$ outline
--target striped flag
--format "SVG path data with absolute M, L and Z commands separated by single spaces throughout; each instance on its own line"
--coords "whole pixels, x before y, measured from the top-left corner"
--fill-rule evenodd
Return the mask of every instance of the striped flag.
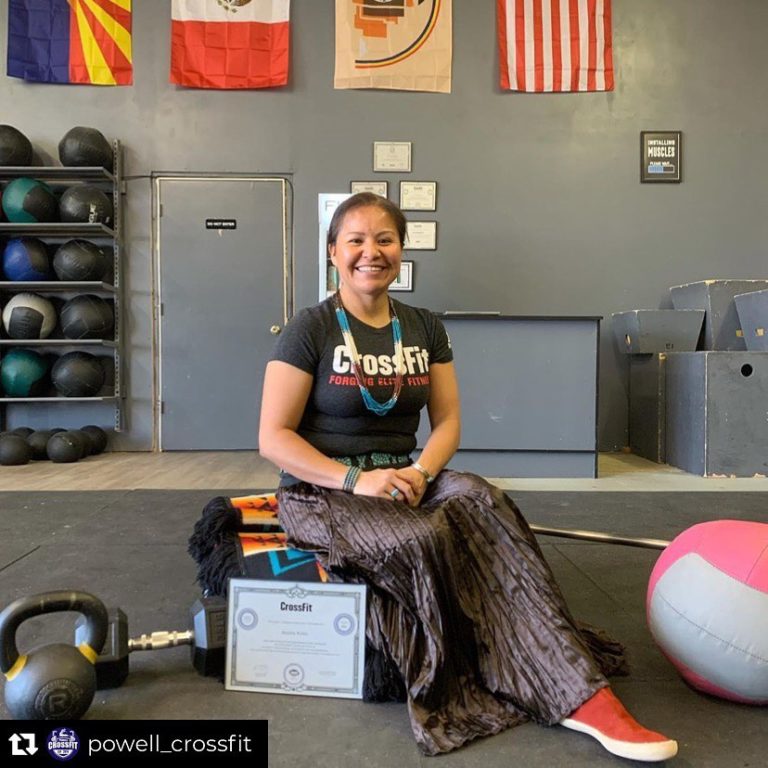
M 498 32 L 501 88 L 514 91 L 539 92 L 609 91 L 614 89 L 611 19 L 611 0 L 497 0 L 497 26 Z
M 171 59 L 170 82 L 189 87 L 220 89 L 246 89 L 275 87 L 287 84 L 289 67 L 289 22 L 290 0 L 172 0 Z
M 132 83 L 132 17 L 131 0 L 9 0 L 8 23 L 7 75 L 37 82 L 107 85 L 128 85 Z

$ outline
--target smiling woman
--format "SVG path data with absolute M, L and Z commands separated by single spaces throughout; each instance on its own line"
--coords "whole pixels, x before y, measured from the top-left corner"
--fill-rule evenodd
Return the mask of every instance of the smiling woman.
M 616 755 L 656 761 L 674 755 L 677 743 L 639 726 L 610 692 L 605 675 L 622 667 L 621 647 L 574 622 L 530 528 L 511 499 L 478 476 L 444 469 L 460 443 L 460 407 L 450 342 L 441 321 L 431 312 L 391 299 L 389 289 L 399 274 L 407 224 L 401 210 L 387 199 L 366 192 L 349 197 L 336 209 L 328 233 L 328 252 L 340 276 L 340 288 L 331 298 L 297 313 L 281 333 L 265 374 L 259 438 L 261 454 L 282 468 L 278 495 L 279 518 L 291 546 L 316 553 L 327 572 L 369 585 L 367 642 L 384 667 L 397 669 L 408 697 L 413 733 L 425 754 L 445 753 L 479 736 L 489 735 L 528 719 L 588 732 Z M 413 460 L 420 412 L 427 406 L 431 431 L 422 452 Z M 373 697 L 386 699 L 392 687 L 383 684 Z

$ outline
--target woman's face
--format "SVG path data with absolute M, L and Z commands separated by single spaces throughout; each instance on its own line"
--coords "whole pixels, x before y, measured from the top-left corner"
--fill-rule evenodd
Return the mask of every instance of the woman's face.
M 367 206 L 350 210 L 345 216 L 339 229 L 335 244 L 329 246 L 331 260 L 339 272 L 339 277 L 344 286 L 361 295 L 376 295 L 386 290 L 399 274 L 402 254 L 402 248 L 395 223 L 387 212 L 375 206 Z

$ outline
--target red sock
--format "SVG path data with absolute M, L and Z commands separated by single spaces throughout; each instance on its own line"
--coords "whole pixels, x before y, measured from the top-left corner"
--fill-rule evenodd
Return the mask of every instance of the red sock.
M 566 727 L 593 736 L 610 752 L 619 756 L 642 761 L 659 761 L 669 759 L 677 753 L 677 743 L 661 734 L 644 728 L 627 711 L 609 687 L 600 690 L 560 723 Z

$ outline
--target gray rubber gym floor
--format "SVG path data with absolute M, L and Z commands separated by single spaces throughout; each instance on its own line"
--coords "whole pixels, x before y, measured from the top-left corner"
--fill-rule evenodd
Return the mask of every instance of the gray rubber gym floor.
M 624 765 L 631 763 L 609 756 L 591 738 L 555 727 L 548 729 L 529 724 L 471 744 L 456 752 L 435 759 L 422 756 L 413 741 L 404 705 L 302 697 L 229 692 L 217 680 L 199 677 L 189 665 L 187 648 L 132 654 L 130 675 L 123 688 L 97 692 L 88 719 L 268 719 L 270 766 L 380 768 L 443 765 L 455 768 L 481 765 L 485 768 Z M 198 595 L 194 564 L 186 552 L 187 537 L 205 502 L 219 492 L 126 491 L 122 492 L 0 493 L 0 607 L 23 595 L 53 589 L 84 589 L 97 595 L 108 605 L 119 605 L 128 615 L 131 636 L 160 629 L 185 629 L 189 606 Z M 765 709 L 732 704 L 689 690 L 654 646 L 644 620 L 645 588 L 658 551 L 541 537 L 544 550 L 576 617 L 605 628 L 628 647 L 632 674 L 614 680 L 614 689 L 642 723 L 679 739 L 680 755 L 669 765 L 723 768 L 767 765 L 768 735 Z M 768 522 L 768 493 L 654 493 L 520 492 L 514 497 L 530 522 L 542 525 L 596 529 L 626 535 L 669 539 L 696 522 L 727 517 Z M 22 651 L 41 643 L 71 641 L 71 614 L 26 621 L 18 634 Z M 232 496 L 255 492 L 233 489 Z

